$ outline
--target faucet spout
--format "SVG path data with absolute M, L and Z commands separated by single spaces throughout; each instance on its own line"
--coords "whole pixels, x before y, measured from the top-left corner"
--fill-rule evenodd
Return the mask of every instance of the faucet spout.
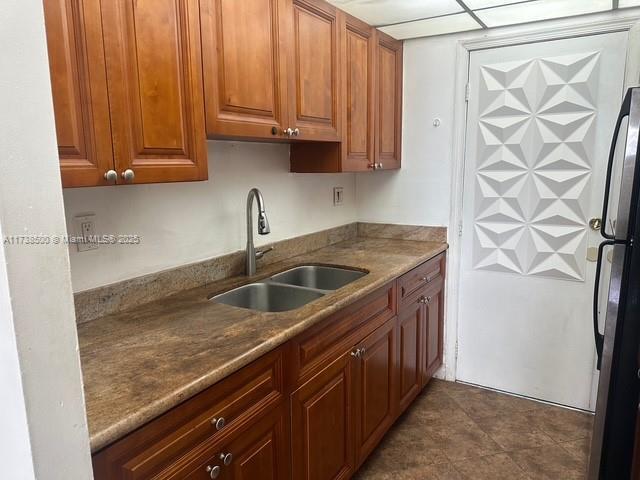
M 252 208 L 254 199 L 256 200 L 258 208 L 258 234 L 265 235 L 270 233 L 270 227 L 266 213 L 264 204 L 264 200 L 260 191 L 256 188 L 252 188 L 248 193 L 246 210 L 247 230 L 246 265 L 246 275 L 251 276 L 256 273 L 256 261 L 257 257 L 254 245 L 253 238 Z

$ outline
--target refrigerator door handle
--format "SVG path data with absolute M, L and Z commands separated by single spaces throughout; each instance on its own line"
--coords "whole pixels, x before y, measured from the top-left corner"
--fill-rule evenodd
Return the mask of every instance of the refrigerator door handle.
M 617 119 L 611 143 L 606 174 L 603 210 L 601 218 L 602 220 L 600 230 L 602 237 L 609 240 L 614 240 L 616 235 L 607 233 L 606 230 L 608 215 L 608 208 L 610 193 L 612 172 L 616 147 L 623 119 L 629 116 L 631 108 L 632 89 L 629 89 L 625 97 Z
M 599 332 L 599 290 L 601 273 L 605 247 L 609 246 L 613 246 L 624 242 L 613 240 L 607 240 L 599 244 L 594 286 L 593 307 L 593 329 L 595 346 L 597 354 L 597 369 L 600 370 L 601 368 L 603 347 L 604 343 L 604 335 Z

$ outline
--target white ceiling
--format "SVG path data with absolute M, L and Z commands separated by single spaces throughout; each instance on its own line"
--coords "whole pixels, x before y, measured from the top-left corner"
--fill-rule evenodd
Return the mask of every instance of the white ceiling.
M 605 11 L 640 6 L 640 0 L 327 0 L 332 4 L 382 30 L 395 38 L 403 39 L 446 34 L 457 32 L 490 28 Z

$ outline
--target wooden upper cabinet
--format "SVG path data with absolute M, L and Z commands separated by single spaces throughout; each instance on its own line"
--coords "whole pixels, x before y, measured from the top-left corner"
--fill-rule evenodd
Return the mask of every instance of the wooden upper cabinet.
M 294 138 L 302 140 L 339 141 L 341 137 L 341 65 L 340 61 L 341 33 L 339 18 L 343 13 L 323 0 L 287 0 L 289 4 L 288 14 L 289 30 L 287 49 L 291 72 L 289 76 L 289 127 L 298 131 Z
M 376 163 L 379 168 L 387 170 L 400 168 L 401 162 L 401 134 L 402 112 L 403 43 L 377 30 L 376 87 L 377 91 L 376 98 Z
M 284 0 L 201 0 L 202 42 L 207 135 L 214 137 L 285 138 L 283 132 L 287 127 L 287 59 L 282 34 L 286 29 L 286 18 L 287 5 Z
M 136 175 L 131 183 L 145 183 L 202 180 L 207 178 L 207 156 L 205 139 L 199 11 L 199 0 L 110 0 L 102 3 L 104 38 L 115 162 L 119 183 L 123 181 L 122 174 L 129 169 Z
M 375 46 L 374 29 L 358 19 L 347 15 L 345 25 L 345 53 L 344 72 L 345 78 L 344 87 L 346 106 L 344 113 L 343 160 L 342 171 L 366 171 L 372 168 L 374 160 L 375 138 L 374 118 L 375 110 L 374 73 Z
M 104 175 L 113 165 L 102 30 L 102 21 L 99 0 L 44 0 L 44 9 L 57 138 L 63 187 L 107 185 Z

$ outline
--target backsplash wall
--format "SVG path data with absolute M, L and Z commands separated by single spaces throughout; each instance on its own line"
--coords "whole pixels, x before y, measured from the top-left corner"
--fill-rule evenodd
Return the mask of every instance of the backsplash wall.
M 258 245 L 357 221 L 354 174 L 289 174 L 289 146 L 285 144 L 268 144 L 244 142 L 208 141 L 209 181 L 203 182 L 64 189 L 65 212 L 69 234 L 76 235 L 73 218 L 80 214 L 95 213 L 96 234 L 136 234 L 141 236 L 141 245 L 102 245 L 96 250 L 78 252 L 76 246 L 70 246 L 70 255 L 73 290 L 77 292 L 141 275 L 243 249 L 246 241 L 245 206 L 249 188 L 257 187 L 263 192 L 272 234 L 265 236 L 253 235 Z M 344 203 L 338 207 L 333 205 L 333 186 L 344 187 Z

